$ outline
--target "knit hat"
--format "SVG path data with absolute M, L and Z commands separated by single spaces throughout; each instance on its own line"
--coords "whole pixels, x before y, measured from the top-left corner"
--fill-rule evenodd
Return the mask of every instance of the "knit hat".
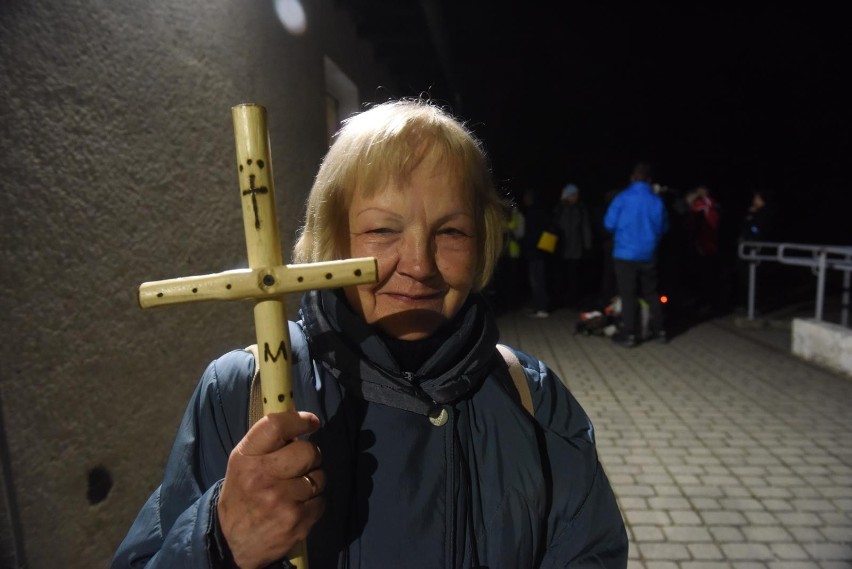
M 569 183 L 570 184 L 566 185 L 562 191 L 561 198 L 563 200 L 567 199 L 574 195 L 579 191 L 577 186 Z

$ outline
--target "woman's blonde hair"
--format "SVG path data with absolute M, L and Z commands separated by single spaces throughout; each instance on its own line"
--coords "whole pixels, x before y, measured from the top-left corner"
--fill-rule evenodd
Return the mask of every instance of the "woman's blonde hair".
M 344 232 L 348 224 L 348 207 L 355 187 L 369 193 L 382 189 L 388 182 L 405 183 L 418 165 L 427 160 L 451 170 L 473 196 L 476 222 L 477 268 L 474 283 L 475 290 L 480 290 L 488 283 L 501 250 L 504 204 L 495 191 L 483 145 L 467 128 L 448 113 L 431 102 L 421 99 L 392 101 L 375 106 L 345 121 L 323 161 L 307 200 L 305 221 L 293 250 L 294 261 L 299 263 L 332 260 L 346 257 Z

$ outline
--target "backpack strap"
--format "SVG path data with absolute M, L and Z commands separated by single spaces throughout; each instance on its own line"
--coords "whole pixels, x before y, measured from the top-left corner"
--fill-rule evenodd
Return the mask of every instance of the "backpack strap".
M 244 349 L 253 355 L 255 365 L 250 387 L 250 396 L 248 414 L 247 428 L 250 429 L 263 415 L 262 393 L 261 389 L 260 378 L 259 353 L 257 344 L 253 344 Z
M 526 375 L 515 353 L 509 348 L 502 344 L 496 344 L 497 348 L 506 363 L 509 372 L 523 407 L 530 415 L 534 415 L 531 392 Z M 258 362 L 259 356 L 257 344 L 253 344 L 244 349 L 253 355 L 255 363 L 255 368 L 250 387 L 250 397 L 248 417 L 248 429 L 263 416 L 263 411 Z
M 530 387 L 523 368 L 514 352 L 509 348 L 502 344 L 495 345 L 505 361 L 510 374 L 523 406 L 530 415 L 534 415 L 534 411 Z

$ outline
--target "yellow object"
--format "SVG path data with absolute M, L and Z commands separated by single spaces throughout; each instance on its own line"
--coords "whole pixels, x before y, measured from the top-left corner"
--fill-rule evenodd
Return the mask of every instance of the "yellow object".
M 538 249 L 551 253 L 555 252 L 558 240 L 558 236 L 555 234 L 547 231 L 543 231 L 538 241 L 537 246 Z

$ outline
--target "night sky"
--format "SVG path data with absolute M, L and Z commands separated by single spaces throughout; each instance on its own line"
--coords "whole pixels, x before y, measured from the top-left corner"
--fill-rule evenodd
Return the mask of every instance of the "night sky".
M 618 7 L 592 2 L 499 2 L 489 3 L 455 0 L 453 9 L 461 12 L 451 27 L 456 85 L 462 97 L 458 112 L 485 142 L 498 183 L 509 190 L 533 186 L 554 197 L 568 181 L 578 184 L 588 202 L 601 201 L 605 192 L 626 186 L 633 161 L 644 158 L 655 166 L 655 182 L 684 191 L 706 183 L 716 196 L 730 222 L 742 215 L 754 188 L 776 191 L 785 227 L 784 240 L 852 245 L 852 226 L 848 212 L 852 187 L 846 174 L 852 140 L 851 35 L 838 7 L 757 2 L 721 7 L 717 4 L 641 2 Z

